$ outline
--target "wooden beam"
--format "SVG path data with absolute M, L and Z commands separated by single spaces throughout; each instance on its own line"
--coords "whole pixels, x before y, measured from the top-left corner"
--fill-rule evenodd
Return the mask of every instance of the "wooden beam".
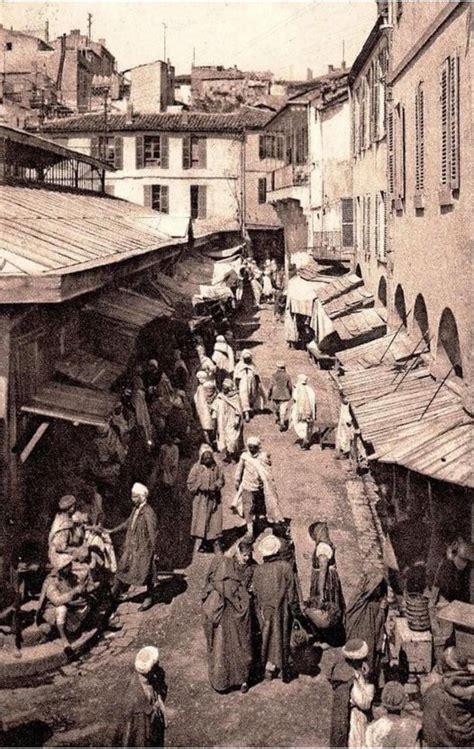
M 49 426 L 49 422 L 42 422 L 26 446 L 23 450 L 20 455 L 20 462 L 25 463 L 27 459 L 33 450 L 48 428 Z

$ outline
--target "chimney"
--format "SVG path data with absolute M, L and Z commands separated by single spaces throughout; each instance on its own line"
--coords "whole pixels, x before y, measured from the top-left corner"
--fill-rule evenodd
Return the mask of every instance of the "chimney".
M 102 38 L 101 38 L 99 39 L 98 40 L 98 44 L 104 47 L 106 47 L 106 39 Z
M 313 78 L 313 72 L 311 68 L 307 68 L 307 75 L 306 77 L 307 81 L 311 81 Z
M 134 114 L 133 107 L 133 103 L 129 101 L 128 100 L 126 111 L 126 120 L 125 118 L 126 125 L 132 125 L 133 123 L 133 118 Z
M 334 65 L 330 64 L 328 66 L 328 73 L 333 73 L 334 71 Z
M 49 22 L 50 21 L 46 20 L 45 25 L 44 36 L 46 44 L 47 43 L 49 43 Z
M 346 69 L 346 61 L 344 60 L 342 60 L 341 65 L 342 70 L 345 71 Z

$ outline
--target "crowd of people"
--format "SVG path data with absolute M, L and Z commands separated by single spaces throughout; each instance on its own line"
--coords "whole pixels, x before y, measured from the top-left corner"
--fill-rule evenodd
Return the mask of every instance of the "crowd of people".
M 351 600 L 346 603 L 336 561 L 337 550 L 325 521 L 312 522 L 307 531 L 314 545 L 309 598 L 303 599 L 289 521 L 284 518 L 269 452 L 257 436 L 245 433 L 255 416 L 270 407 L 279 431 L 293 429 L 302 450 L 308 450 L 318 432 L 316 393 L 303 373 L 294 381 L 282 360 L 278 362 L 266 389 L 251 350 L 245 347 L 238 356 L 232 332 L 227 328 L 208 345 L 197 336 L 192 343 L 200 364 L 194 373 L 176 346 L 166 366 L 151 358 L 137 365 L 123 388 L 121 403 L 106 426 L 97 432 L 94 461 L 87 464 L 95 477 L 97 490 L 86 509 L 71 495 L 62 496 L 47 539 L 50 570 L 43 584 L 36 620 L 44 638 L 59 635 L 68 655 L 72 658 L 71 640 L 92 616 L 111 629 L 121 627 L 112 613 L 129 586 L 146 587 L 146 596 L 139 609 L 148 610 L 157 600 L 157 524 L 163 498 L 174 501 L 181 457 L 199 444 L 198 455 L 187 476 L 187 489 L 192 499 L 191 535 L 195 554 L 215 552 L 203 584 L 201 605 L 210 684 L 217 692 L 249 691 L 255 683 L 281 678 L 285 684 L 298 676 L 298 658 L 303 654 L 338 649 L 329 675 L 333 696 L 330 746 L 358 747 L 403 746 L 470 746 L 474 740 L 474 680 L 464 656 L 447 639 L 431 684 L 425 694 L 422 720 L 406 714 L 406 693 L 400 681 L 394 679 L 386 661 L 386 624 L 388 609 L 388 578 L 379 573 L 364 574 Z M 147 646 L 139 650 L 116 742 L 122 746 L 163 746 L 166 724 L 166 685 L 157 647 Z M 462 578 L 474 556 L 472 547 L 464 541 L 451 548 L 434 581 L 438 597 L 462 600 Z M 281 282 L 277 265 L 269 260 L 262 271 L 250 260 L 245 265 L 256 304 L 276 300 Z M 105 507 L 120 477 L 132 499 L 127 519 L 114 528 L 105 527 Z M 223 490 L 226 479 L 224 464 L 235 464 L 233 495 L 230 507 L 240 521 L 239 537 L 226 536 L 223 527 Z M 348 456 L 351 426 L 343 407 L 338 428 L 338 457 Z M 117 558 L 112 539 L 121 531 L 126 535 Z M 195 386 L 193 399 L 187 394 Z

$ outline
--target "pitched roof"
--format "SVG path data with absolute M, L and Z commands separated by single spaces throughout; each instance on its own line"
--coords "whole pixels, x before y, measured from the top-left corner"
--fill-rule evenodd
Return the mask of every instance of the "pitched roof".
M 241 133 L 246 129 L 260 129 L 266 124 L 269 118 L 269 113 L 252 107 L 244 107 L 232 113 L 209 113 L 190 111 L 143 114 L 136 113 L 131 120 L 126 114 L 111 114 L 107 119 L 107 127 L 102 113 L 87 114 L 45 122 L 42 131 L 51 133 L 88 132 L 100 132 L 106 130 L 110 132 L 165 131 L 163 132 Z
M 12 297 L 9 301 L 42 301 L 41 294 L 47 292 L 61 295 L 61 275 L 92 270 L 162 248 L 183 243 L 185 239 L 172 237 L 160 230 L 160 218 L 156 212 L 128 202 L 108 197 L 80 194 L 32 187 L 1 185 L 0 190 L 0 256 L 6 263 L 0 273 L 0 282 L 4 291 L 10 283 Z M 42 280 L 33 285 L 31 276 Z

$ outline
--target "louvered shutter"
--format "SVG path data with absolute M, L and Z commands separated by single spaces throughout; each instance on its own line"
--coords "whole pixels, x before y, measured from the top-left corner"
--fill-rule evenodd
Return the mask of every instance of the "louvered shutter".
M 415 191 L 420 192 L 420 90 L 418 87 L 415 97 Z
M 374 251 L 377 258 L 379 255 L 379 249 L 380 245 L 379 238 L 379 220 L 380 200 L 380 196 L 378 193 L 375 197 L 374 206 Z
M 114 164 L 115 168 L 119 170 L 123 169 L 123 138 L 120 136 L 115 136 L 114 141 Z
M 160 166 L 165 169 L 169 168 L 169 139 L 168 135 L 161 134 L 160 139 Z
M 366 119 L 365 108 L 366 104 L 365 97 L 365 87 L 364 82 L 361 87 L 360 113 L 360 149 L 361 151 L 365 150 L 365 125 Z
M 405 120 L 405 107 L 401 106 L 400 109 L 400 144 L 401 148 L 400 159 L 400 173 L 399 196 L 403 200 L 405 197 L 406 169 L 406 143 Z
M 370 194 L 367 198 L 366 208 L 367 228 L 367 258 L 370 258 L 371 254 L 371 198 Z
M 374 62 L 373 91 L 373 137 L 375 141 L 380 137 L 379 116 L 379 91 L 381 87 L 381 74 L 379 61 L 377 58 Z
M 387 119 L 387 130 L 388 152 L 388 182 L 390 199 L 393 199 L 395 191 L 395 166 L 394 143 L 394 114 L 393 109 L 389 111 Z
M 160 188 L 160 209 L 162 213 L 169 214 L 169 187 L 163 184 Z
M 144 136 L 138 134 L 135 139 L 135 145 L 136 165 L 136 169 L 142 169 L 144 166 Z
M 341 198 L 342 232 L 342 247 L 352 247 L 354 243 L 354 206 L 352 198 Z
M 90 149 L 91 157 L 99 159 L 100 157 L 100 146 L 99 137 L 97 136 L 92 136 L 91 138 Z
M 207 167 L 207 138 L 203 137 L 204 138 L 199 138 L 198 142 L 199 154 L 199 168 L 204 169 Z
M 183 136 L 183 146 L 182 163 L 183 169 L 191 169 L 191 140 L 190 136 L 186 135 L 187 136 Z
M 420 82 L 415 98 L 415 189 L 417 193 L 421 193 L 424 188 L 424 93 L 423 84 Z
M 152 185 L 144 185 L 143 188 L 143 194 L 144 198 L 143 202 L 144 206 L 149 207 L 147 208 L 152 208 Z
M 449 141 L 450 171 L 449 180 L 451 189 L 455 190 L 459 189 L 460 181 L 459 125 L 459 57 L 456 55 L 449 59 Z
M 369 105 L 369 145 L 374 140 L 375 136 L 374 103 L 375 77 L 374 72 L 374 62 L 373 60 L 369 69 L 367 79 L 368 83 Z
M 207 217 L 207 186 L 200 185 L 198 189 L 198 217 L 202 219 Z
M 448 186 L 449 170 L 449 149 L 448 126 L 448 92 L 449 70 L 449 60 L 446 60 L 443 64 L 440 76 L 440 104 L 441 126 L 441 186 Z

